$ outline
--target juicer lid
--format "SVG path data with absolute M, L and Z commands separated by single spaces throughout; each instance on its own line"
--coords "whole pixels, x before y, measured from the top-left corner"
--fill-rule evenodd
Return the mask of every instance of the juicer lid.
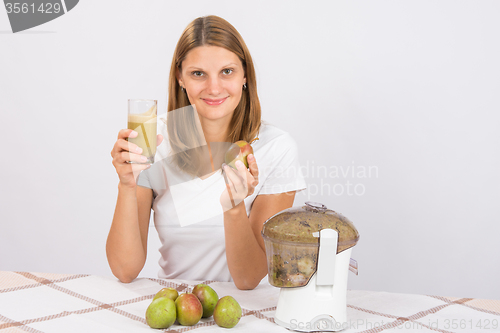
M 342 215 L 331 210 L 321 203 L 309 202 L 305 202 L 305 205 L 300 207 L 291 207 L 280 212 L 271 217 L 263 224 L 262 235 L 274 241 L 280 242 L 293 243 L 297 245 L 319 245 L 319 231 L 323 229 L 335 229 L 338 233 L 337 254 L 356 245 L 359 239 L 359 234 L 352 222 Z

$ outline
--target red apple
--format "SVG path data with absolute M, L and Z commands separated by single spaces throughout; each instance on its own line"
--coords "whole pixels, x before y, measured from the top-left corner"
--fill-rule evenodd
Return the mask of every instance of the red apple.
M 239 160 L 242 161 L 247 168 L 249 167 L 247 157 L 249 154 L 253 154 L 253 149 L 250 144 L 245 141 L 241 140 L 234 143 L 230 146 L 225 155 L 225 163 L 232 167 L 236 169 L 235 161 Z
M 175 302 L 177 313 L 177 320 L 180 325 L 187 326 L 192 326 L 198 323 L 202 316 L 203 312 L 203 308 L 198 298 L 194 294 L 190 293 L 185 293 L 178 296 Z

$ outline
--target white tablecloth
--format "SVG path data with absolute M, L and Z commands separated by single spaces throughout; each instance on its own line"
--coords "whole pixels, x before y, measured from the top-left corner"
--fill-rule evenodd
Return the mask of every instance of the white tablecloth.
M 152 278 L 140 278 L 128 284 L 121 283 L 115 278 L 90 275 L 64 275 L 60 274 L 0 271 L 0 332 L 52 332 L 56 333 L 99 332 L 124 332 L 147 333 L 162 331 L 149 328 L 144 319 L 145 312 L 155 293 L 164 287 L 175 287 L 180 293 L 191 291 L 193 286 L 201 282 L 209 284 L 221 297 L 231 295 L 239 302 L 243 311 L 243 316 L 238 324 L 230 331 L 218 327 L 212 318 L 203 319 L 196 325 L 191 327 L 175 325 L 163 331 L 168 332 L 291 332 L 274 323 L 273 318 L 280 290 L 267 284 L 260 284 L 256 289 L 249 291 L 238 290 L 233 283 L 209 281 L 164 280 Z M 420 332 L 500 332 L 500 301 L 465 298 L 460 298 L 353 290 L 347 290 L 347 308 L 348 324 L 345 332 L 397 332 L 401 331 Z

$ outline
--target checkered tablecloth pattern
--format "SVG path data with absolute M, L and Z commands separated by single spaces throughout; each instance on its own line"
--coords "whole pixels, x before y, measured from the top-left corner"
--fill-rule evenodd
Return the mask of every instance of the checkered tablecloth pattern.
M 140 278 L 128 284 L 119 283 L 115 278 L 81 274 L 76 275 L 24 272 L 0 272 L 0 332 L 138 332 L 158 332 L 147 326 L 144 318 L 145 312 L 155 293 L 164 287 L 175 287 L 180 293 L 192 291 L 193 286 L 201 282 L 211 285 L 220 297 L 231 295 L 240 303 L 244 316 L 231 332 L 290 332 L 274 323 L 273 318 L 280 290 L 264 283 L 251 291 L 240 291 L 231 282 L 167 280 L 149 278 Z M 347 308 L 348 322 L 344 332 L 397 332 L 401 331 L 418 332 L 500 332 L 500 300 L 487 300 L 352 290 L 347 292 Z M 189 327 L 174 325 L 163 332 L 224 332 L 228 330 L 217 327 L 212 317 L 200 321 L 197 325 Z

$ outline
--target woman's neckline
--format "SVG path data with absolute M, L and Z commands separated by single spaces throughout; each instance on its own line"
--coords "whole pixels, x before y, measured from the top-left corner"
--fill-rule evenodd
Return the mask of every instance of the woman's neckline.
M 201 177 L 198 177 L 199 179 L 203 181 L 213 176 L 218 170 L 216 170 L 212 172 Z

